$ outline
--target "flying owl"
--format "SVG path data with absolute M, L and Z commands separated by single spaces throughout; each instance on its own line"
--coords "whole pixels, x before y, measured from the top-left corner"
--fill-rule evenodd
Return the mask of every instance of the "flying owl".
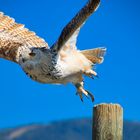
M 80 28 L 88 17 L 99 7 L 100 0 L 89 0 L 87 3 L 76 15 L 65 27 L 62 31 L 57 41 L 50 47 L 42 38 L 38 37 L 35 33 L 30 31 L 21 24 L 16 23 L 14 19 L 7 16 L 0 12 L 0 57 L 14 62 L 20 65 L 24 72 L 32 79 L 38 82 L 43 83 L 56 84 L 60 84 L 73 83 L 77 90 L 77 94 L 80 98 L 83 102 L 83 95 L 90 97 L 93 102 L 95 97 L 88 91 L 84 89 L 83 75 L 85 75 L 92 78 L 97 77 L 97 73 L 93 69 L 96 64 L 101 64 L 104 60 L 103 58 L 107 48 L 98 48 L 86 50 L 81 51 L 77 49 L 76 44 L 78 33 L 79 35 Z

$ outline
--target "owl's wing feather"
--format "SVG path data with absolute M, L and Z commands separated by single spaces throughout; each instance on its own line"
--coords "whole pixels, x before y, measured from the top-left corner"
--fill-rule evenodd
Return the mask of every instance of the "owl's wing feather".
M 17 52 L 19 47 L 25 46 L 29 48 L 34 47 L 47 47 L 48 49 L 48 44 L 41 38 L 37 36 L 34 32 L 30 31 L 26 28 L 25 28 L 23 24 L 20 24 L 16 23 L 14 19 L 7 16 L 2 13 L 0 13 L 0 57 L 16 62 L 16 58 Z
M 63 47 L 65 49 L 64 47 L 70 47 L 72 49 L 77 49 L 76 45 L 77 41 L 77 38 L 79 34 L 80 30 L 81 27 L 79 27 L 73 34 L 70 38 L 65 44 Z
M 60 50 L 66 46 L 65 43 L 66 45 L 67 41 L 71 40 L 71 36 L 73 39 L 73 34 L 74 36 L 76 31 L 77 32 L 78 30 L 88 17 L 98 8 L 100 1 L 101 0 L 89 0 L 88 2 L 76 15 L 64 28 L 61 33 L 57 41 L 53 44 L 51 48 L 52 50 L 58 52 L 58 54 Z

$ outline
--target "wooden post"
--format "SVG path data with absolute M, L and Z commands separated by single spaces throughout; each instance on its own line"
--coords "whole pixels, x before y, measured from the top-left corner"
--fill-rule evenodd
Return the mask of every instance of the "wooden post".
M 122 140 L 123 138 L 123 108 L 118 104 L 101 104 L 94 106 L 94 112 L 93 121 L 93 125 L 92 140 Z

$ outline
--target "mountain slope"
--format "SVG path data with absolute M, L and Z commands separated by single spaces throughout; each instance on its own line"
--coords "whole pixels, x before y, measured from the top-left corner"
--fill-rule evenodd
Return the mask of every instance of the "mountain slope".
M 90 119 L 81 119 L 79 120 L 72 120 L 59 122 L 55 122 L 48 125 L 30 125 L 16 128 L 7 130 L 1 131 L 0 136 L 0 140 L 58 140 L 91 140 L 92 123 Z M 140 138 L 140 123 L 125 121 L 124 124 L 124 140 L 139 140 Z

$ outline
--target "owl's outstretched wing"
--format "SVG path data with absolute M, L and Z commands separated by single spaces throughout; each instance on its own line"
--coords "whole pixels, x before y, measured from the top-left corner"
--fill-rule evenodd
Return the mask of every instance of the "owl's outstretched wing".
M 71 43 L 73 41 L 74 44 L 76 44 L 76 39 L 77 37 L 81 26 L 85 21 L 98 7 L 100 3 L 100 0 L 89 0 L 88 2 L 76 15 L 64 28 L 61 33 L 57 41 L 53 44 L 51 48 L 52 50 L 58 52 L 58 54 L 60 50 L 65 47 L 67 43 Z M 71 45 L 73 45 L 72 43 Z
M 30 31 L 26 28 L 24 28 L 24 26 L 25 25 L 16 23 L 14 19 L 7 16 L 2 13 L 0 13 L 0 57 L 6 59 L 16 62 L 17 62 L 17 52 L 19 48 L 24 46 L 29 48 L 34 47 L 47 47 L 48 49 L 48 44 L 41 38 L 36 35 L 35 33 Z

